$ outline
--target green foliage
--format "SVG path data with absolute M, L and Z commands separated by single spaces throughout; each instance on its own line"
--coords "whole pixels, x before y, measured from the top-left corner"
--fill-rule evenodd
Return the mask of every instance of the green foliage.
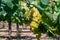
M 44 5 L 48 5 L 48 4 L 50 0 L 41 0 L 41 3 Z
M 24 15 L 26 11 L 28 11 L 33 7 L 37 8 L 42 16 L 42 21 L 37 30 L 38 32 L 37 34 L 42 32 L 43 33 L 48 31 L 48 35 L 50 32 L 50 34 L 55 35 L 56 34 L 55 31 L 58 30 L 57 32 L 59 32 L 60 34 L 59 30 L 60 32 L 60 0 L 51 1 L 50 3 L 50 0 L 24 0 L 26 1 L 20 0 L 0 0 L 0 21 L 6 21 L 11 22 L 9 21 L 17 23 L 15 22 L 18 22 L 20 24 L 22 24 L 26 22 L 27 20 L 24 18 Z M 31 23 L 31 19 L 30 18 L 32 17 L 27 17 Z M 27 22 L 27 23 L 28 23 L 29 22 Z M 38 29 L 39 29 L 40 30 L 38 30 Z
M 7 4 L 8 7 L 13 8 L 14 4 L 13 6 L 12 0 L 2 0 L 3 3 Z

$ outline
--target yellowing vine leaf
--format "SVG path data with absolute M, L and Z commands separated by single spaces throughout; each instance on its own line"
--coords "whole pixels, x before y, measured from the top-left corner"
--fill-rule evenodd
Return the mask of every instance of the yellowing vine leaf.
M 30 13 L 32 17 L 32 20 L 30 24 L 30 27 L 33 32 L 38 30 L 34 30 L 39 28 L 38 27 L 41 21 L 42 17 L 37 8 L 33 7 L 33 9 L 32 7 L 30 11 L 32 11 Z M 37 34 L 38 34 L 38 33 L 37 32 Z
M 40 22 L 42 18 L 42 17 L 37 8 L 33 7 L 31 10 L 31 13 L 33 13 L 32 16 L 33 17 L 32 20 L 38 23 L 40 23 Z

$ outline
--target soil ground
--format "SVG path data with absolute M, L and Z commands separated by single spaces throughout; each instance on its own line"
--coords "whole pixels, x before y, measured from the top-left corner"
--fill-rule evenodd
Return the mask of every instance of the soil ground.
M 30 29 L 29 25 L 25 25 L 21 26 L 20 24 L 19 29 L 21 32 L 19 34 L 21 36 L 27 36 L 36 37 L 35 33 L 34 35 L 33 32 L 30 31 Z M 6 22 L 0 22 L 0 31 L 9 30 L 8 27 L 8 23 Z M 12 31 L 15 31 L 13 32 L 11 32 L 11 36 L 17 36 L 18 34 L 17 29 L 16 28 L 16 24 L 14 23 L 12 23 L 11 28 Z M 49 40 L 47 39 L 48 37 L 46 33 L 41 35 L 41 40 Z M 0 36 L 9 36 L 9 32 L 0 32 Z M 0 38 L 0 40 L 9 40 L 6 38 Z M 24 40 L 29 40 L 29 38 L 25 38 L 27 39 L 23 39 Z M 51 38 L 50 38 L 51 40 L 53 39 Z M 3 26 L 4 23 L 4 28 Z M 32 39 L 35 40 L 37 39 Z M 14 40 L 15 40 L 15 39 L 14 38 Z M 20 40 L 20 39 L 19 38 L 19 40 Z M 21 39 L 21 40 L 22 40 L 22 39 Z

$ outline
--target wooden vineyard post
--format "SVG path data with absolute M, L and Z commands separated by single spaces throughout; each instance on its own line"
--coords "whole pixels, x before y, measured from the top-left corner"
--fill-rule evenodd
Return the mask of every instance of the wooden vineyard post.
M 16 26 L 17 32 L 17 38 L 18 36 L 17 40 L 21 40 L 18 38 L 20 37 L 19 32 L 19 26 L 18 22 L 16 22 Z
M 9 27 L 9 38 L 7 39 L 12 40 L 11 37 L 11 31 L 12 33 L 11 28 L 11 21 L 8 23 Z

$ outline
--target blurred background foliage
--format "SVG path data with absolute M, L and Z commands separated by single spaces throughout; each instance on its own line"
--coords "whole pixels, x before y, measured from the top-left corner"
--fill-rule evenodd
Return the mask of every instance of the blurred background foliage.
M 37 8 L 42 16 L 42 21 L 39 26 L 37 30 L 39 29 L 38 33 L 39 32 L 40 32 L 44 33 L 47 32 L 49 34 L 47 35 L 54 36 L 57 34 L 59 34 L 60 36 L 60 0 L 0 0 L 0 21 L 5 21 L 12 22 L 16 23 L 17 22 L 20 24 L 26 23 L 30 23 L 31 21 L 31 17 L 29 15 L 29 10 L 34 7 Z M 27 12 L 27 14 L 24 13 Z M 25 16 L 24 17 L 24 15 L 25 15 Z

